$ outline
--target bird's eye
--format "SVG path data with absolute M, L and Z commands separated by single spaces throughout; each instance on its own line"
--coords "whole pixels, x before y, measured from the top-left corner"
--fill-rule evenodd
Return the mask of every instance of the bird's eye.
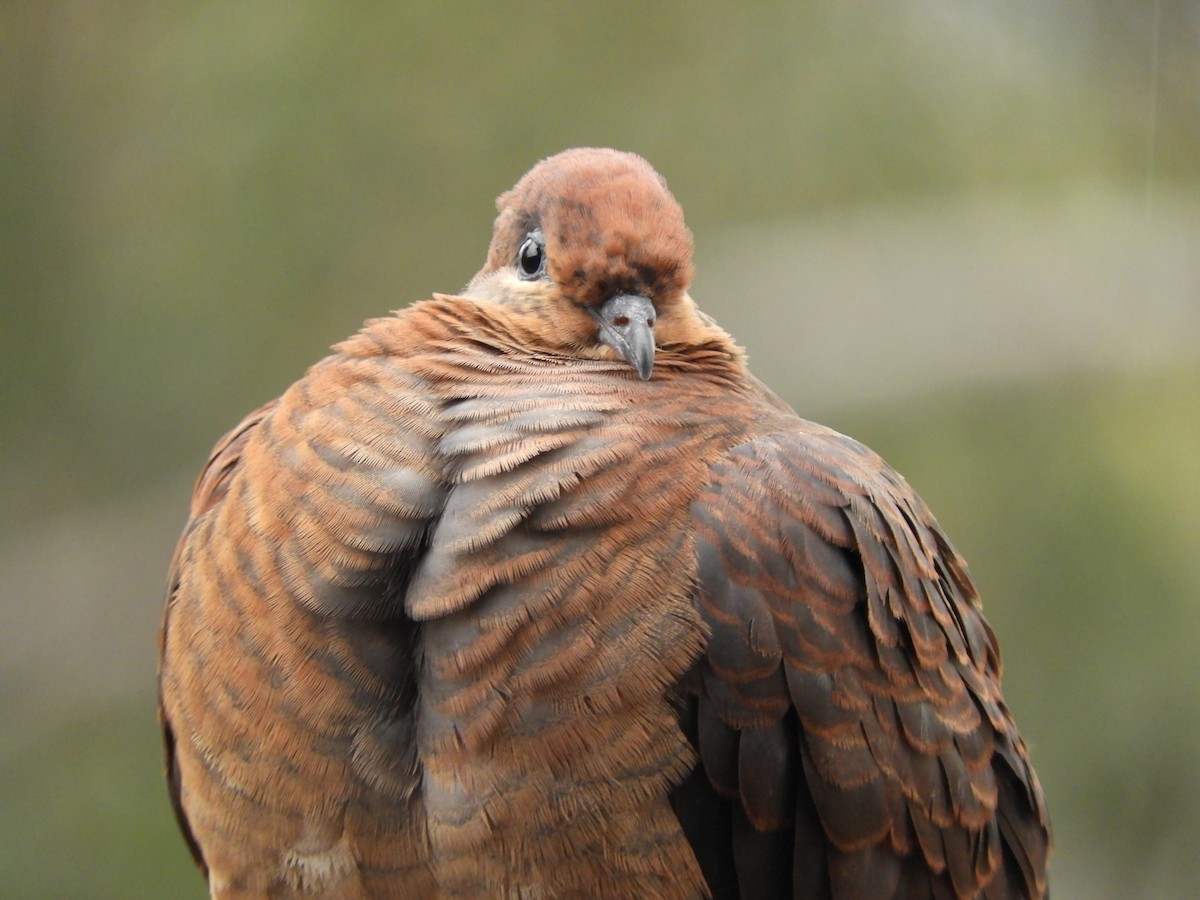
M 540 230 L 529 233 L 519 250 L 517 260 L 517 268 L 519 277 L 525 280 L 532 280 L 540 277 L 544 274 L 546 265 L 545 240 Z

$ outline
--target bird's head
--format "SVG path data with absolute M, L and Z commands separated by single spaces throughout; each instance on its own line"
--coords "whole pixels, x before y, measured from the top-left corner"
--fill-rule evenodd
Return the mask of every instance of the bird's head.
M 668 190 L 665 181 L 642 157 L 612 149 L 571 149 L 541 161 L 497 201 L 498 213 L 486 264 L 467 287 L 467 296 L 502 303 L 528 322 L 528 337 L 552 352 L 626 360 L 644 380 L 651 376 L 657 344 L 679 339 L 702 322 L 686 292 L 692 277 L 692 237 L 684 222 L 682 209 Z

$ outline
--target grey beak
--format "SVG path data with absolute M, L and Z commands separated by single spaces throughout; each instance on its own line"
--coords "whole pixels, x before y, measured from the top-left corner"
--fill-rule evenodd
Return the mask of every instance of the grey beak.
M 656 319 L 656 312 L 651 301 L 644 296 L 632 294 L 619 294 L 606 301 L 599 310 L 591 312 L 599 324 L 599 340 L 615 350 L 636 369 L 642 379 L 647 380 L 651 377 L 654 361 L 655 347 L 654 326 Z

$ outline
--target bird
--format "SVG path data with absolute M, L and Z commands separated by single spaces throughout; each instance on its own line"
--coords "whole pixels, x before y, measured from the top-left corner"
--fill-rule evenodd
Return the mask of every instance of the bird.
M 169 796 L 185 839 L 214 898 L 293 897 L 1036 898 L 1046 896 L 1051 833 L 1045 798 L 1001 688 L 1001 656 L 965 562 L 908 482 L 864 444 L 801 417 L 748 370 L 745 351 L 692 299 L 693 240 L 678 202 L 646 159 L 617 149 L 574 148 L 541 160 L 501 197 L 484 266 L 458 294 L 435 294 L 365 325 L 218 442 L 199 476 L 171 567 L 160 639 L 159 704 Z M 748 293 L 743 303 L 792 302 Z

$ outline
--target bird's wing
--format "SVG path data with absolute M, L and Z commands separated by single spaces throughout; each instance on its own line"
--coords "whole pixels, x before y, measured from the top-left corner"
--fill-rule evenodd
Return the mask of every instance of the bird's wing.
M 168 592 L 161 632 L 165 636 L 171 604 L 179 586 L 179 568 L 185 546 L 198 520 L 221 501 L 227 493 L 231 476 L 237 470 L 246 441 L 260 423 L 279 403 L 278 398 L 260 407 L 244 417 L 242 421 L 219 440 L 211 452 L 194 485 L 188 519 L 174 552 L 168 572 Z M 175 735 L 163 708 L 160 695 L 158 717 L 163 736 L 166 777 L 170 800 L 178 824 L 198 866 L 206 873 L 206 866 L 200 849 L 192 832 L 181 803 L 179 774 L 175 753 Z M 163 638 L 160 634 L 160 653 Z
M 1026 750 L 1000 694 L 1000 662 L 994 637 L 985 621 L 964 563 L 911 488 L 867 448 L 829 429 L 802 423 L 739 445 L 717 460 L 691 508 L 696 526 L 697 604 L 712 633 L 684 725 L 699 749 L 707 785 L 694 776 L 676 798 L 677 810 L 715 889 L 735 876 L 745 896 L 793 883 L 794 896 L 1042 896 L 1049 838 L 1047 813 Z M 708 861 L 688 804 L 698 810 L 724 805 L 731 817 L 725 851 L 711 844 Z
M 177 584 L 178 570 L 181 554 L 193 527 L 204 514 L 220 503 L 228 491 L 230 479 L 238 468 L 247 440 L 264 418 L 278 406 L 279 401 L 277 397 L 246 415 L 238 425 L 222 436 L 213 448 L 193 487 L 188 519 L 174 553 L 168 572 L 169 589 L 173 592 Z
M 277 401 L 253 413 L 219 443 L 197 483 L 191 514 L 173 564 L 162 642 L 160 692 L 169 781 L 176 809 L 196 855 L 211 872 L 261 872 L 266 880 L 278 876 L 278 847 L 301 847 L 320 871 L 347 871 L 338 828 L 325 835 L 316 824 L 376 816 L 366 805 L 379 801 L 404 811 L 418 779 L 415 730 L 416 628 L 403 610 L 404 591 L 424 548 L 425 533 L 444 502 L 441 473 L 433 471 L 427 397 L 412 374 L 363 341 L 315 366 Z M 375 845 L 354 850 L 375 873 L 416 868 L 415 852 L 394 836 L 407 827 L 396 813 Z M 303 858 L 289 877 L 306 878 Z

